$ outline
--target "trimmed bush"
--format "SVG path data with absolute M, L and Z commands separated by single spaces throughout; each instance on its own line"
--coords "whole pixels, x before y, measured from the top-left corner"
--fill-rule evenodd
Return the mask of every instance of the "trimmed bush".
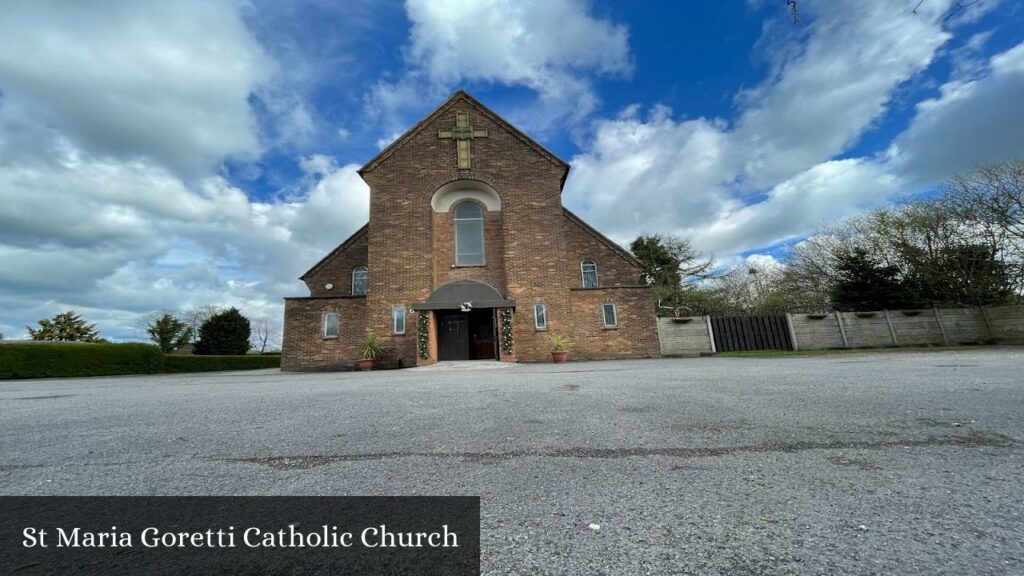
M 28 344 L 12 344 L 0 344 L 0 379 L 102 376 L 115 375 L 147 374 L 273 368 L 280 366 L 280 356 L 262 355 L 228 356 L 172 356 L 163 354 L 157 346 L 142 344 L 51 343 Z
M 0 344 L 0 379 L 92 376 L 159 373 L 162 369 L 164 355 L 157 346 L 142 344 L 62 343 L 16 344 Z
M 194 347 L 194 354 L 199 355 L 241 355 L 246 353 L 250 347 L 251 323 L 235 308 L 230 308 L 229 310 L 213 315 L 203 323 L 199 330 L 199 338 Z
M 164 371 L 168 373 L 202 372 L 209 371 L 242 370 L 273 368 L 280 367 L 280 355 L 212 356 L 167 355 L 164 359 Z

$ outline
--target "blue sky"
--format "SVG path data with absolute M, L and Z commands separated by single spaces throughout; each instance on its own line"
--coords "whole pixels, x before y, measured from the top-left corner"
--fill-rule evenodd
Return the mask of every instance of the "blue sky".
M 799 1 L 800 21 L 794 24 L 783 0 L 668 3 L 567 0 L 522 1 L 284 2 L 113 2 L 98 9 L 75 2 L 5 2 L 0 27 L 0 225 L 0 332 L 21 338 L 24 324 L 66 309 L 79 310 L 111 338 L 134 338 L 139 314 L 205 304 L 237 305 L 250 316 L 281 319 L 281 297 L 305 293 L 296 276 L 366 221 L 368 191 L 354 170 L 457 89 L 466 89 L 573 165 L 563 196 L 564 203 L 621 244 L 644 232 L 684 235 L 728 266 L 752 257 L 784 259 L 786 249 L 824 224 L 933 188 L 954 172 L 1024 154 L 1024 32 L 1024 9 L 1019 2 L 986 0 L 959 11 L 952 0 Z

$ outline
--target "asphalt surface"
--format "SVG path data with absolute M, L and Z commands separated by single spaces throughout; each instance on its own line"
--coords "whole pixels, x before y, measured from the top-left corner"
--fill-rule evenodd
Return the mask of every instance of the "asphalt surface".
M 1016 574 L 1024 574 L 1024 350 L 974 349 L 966 351 L 756 359 L 720 358 L 525 365 L 503 370 L 413 371 L 318 374 L 260 372 L 0 382 L 0 490 L 3 494 L 84 495 L 228 494 L 475 495 L 482 496 L 483 568 L 485 574 Z

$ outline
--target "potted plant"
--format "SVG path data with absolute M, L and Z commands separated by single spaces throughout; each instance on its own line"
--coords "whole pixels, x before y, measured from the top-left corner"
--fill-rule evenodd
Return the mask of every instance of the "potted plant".
M 568 352 L 573 343 L 568 337 L 556 334 L 553 334 L 547 337 L 552 347 L 552 358 L 554 363 L 563 363 L 567 362 Z
M 376 360 L 384 355 L 384 348 L 378 339 L 374 336 L 370 335 L 361 343 L 362 359 L 356 361 L 357 368 L 362 371 L 368 371 L 373 369 Z

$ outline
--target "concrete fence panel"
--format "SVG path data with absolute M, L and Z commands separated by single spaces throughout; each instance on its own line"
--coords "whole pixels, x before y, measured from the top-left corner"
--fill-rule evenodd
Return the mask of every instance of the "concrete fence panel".
M 886 316 L 883 310 L 873 312 L 840 312 L 839 316 L 845 328 L 848 342 L 848 347 L 852 348 L 873 347 L 884 347 L 894 345 L 892 336 Z
M 661 344 L 661 355 L 666 356 L 690 356 L 714 352 L 714 347 L 707 316 L 695 316 L 688 318 L 659 318 L 657 323 L 658 333 Z
M 993 338 L 989 330 L 982 309 L 976 308 L 968 309 L 940 309 L 940 314 L 943 326 L 951 344 L 984 342 Z
M 789 315 L 790 326 L 797 349 L 806 350 L 837 348 L 846 348 L 842 331 L 838 322 L 837 313 L 830 313 L 824 314 L 808 314 L 798 313 Z
M 988 307 L 987 312 L 994 339 L 1000 342 L 1009 343 L 1024 343 L 1024 306 Z
M 943 334 L 934 310 L 930 309 L 919 310 L 889 311 L 890 319 L 896 335 L 896 345 L 940 345 L 944 343 Z

